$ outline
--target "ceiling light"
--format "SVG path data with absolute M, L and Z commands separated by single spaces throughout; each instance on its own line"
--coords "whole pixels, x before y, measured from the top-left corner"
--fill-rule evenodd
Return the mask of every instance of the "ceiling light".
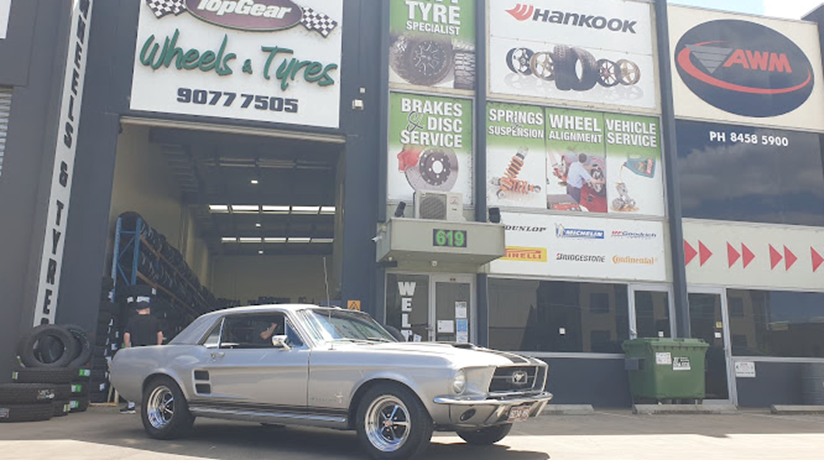
M 228 205 L 209 205 L 209 208 L 210 212 L 219 213 L 226 213 L 230 210 Z
M 290 210 L 290 206 L 263 205 L 261 210 L 265 213 L 282 214 L 289 214 Z
M 257 228 L 261 228 L 262 226 L 262 224 L 258 222 L 258 223 L 255 224 L 256 229 Z
M 255 213 L 259 212 L 260 208 L 258 205 L 231 205 L 232 212 L 239 213 Z
M 246 237 L 241 237 L 238 239 L 240 243 L 261 243 L 263 238 Z
M 267 237 L 265 238 L 264 239 L 265 243 L 286 243 L 288 238 L 284 237 Z
M 264 253 L 264 251 L 263 250 L 259 250 L 258 253 L 259 255 L 263 255 Z
M 289 237 L 288 239 L 288 243 L 309 243 L 311 242 L 311 238 L 307 237 Z
M 237 238 L 235 237 L 222 237 L 221 240 L 222 243 L 237 243 Z
M 334 240 L 333 238 L 312 238 L 311 243 L 322 244 L 331 244 L 335 241 Z
M 320 206 L 292 206 L 292 214 L 317 214 L 320 210 Z
M 336 211 L 336 207 L 334 206 L 322 206 L 320 212 L 320 214 L 325 215 L 334 215 Z
M 253 185 L 258 185 L 259 183 L 260 182 L 256 179 L 253 179 L 249 182 Z

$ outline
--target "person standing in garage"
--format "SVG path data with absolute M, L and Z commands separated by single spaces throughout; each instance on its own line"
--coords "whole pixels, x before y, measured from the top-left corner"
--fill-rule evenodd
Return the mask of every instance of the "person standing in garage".
M 138 302 L 135 307 L 137 314 L 130 318 L 124 330 L 124 343 L 126 348 L 155 345 L 162 345 L 163 339 L 163 334 L 159 322 L 152 314 L 149 302 Z M 135 413 L 135 402 L 129 400 L 125 408 L 121 409 L 121 413 Z

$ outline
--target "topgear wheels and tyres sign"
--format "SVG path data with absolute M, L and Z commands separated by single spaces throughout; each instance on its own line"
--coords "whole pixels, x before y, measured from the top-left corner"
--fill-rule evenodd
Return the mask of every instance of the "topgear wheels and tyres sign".
M 475 0 L 439 0 L 435 1 L 401 0 L 389 0 L 390 10 L 390 33 L 389 80 L 392 87 L 445 91 L 462 90 L 468 93 L 475 89 L 476 68 L 475 49 Z
M 131 110 L 279 123 L 331 128 L 339 128 L 342 31 L 342 0 L 238 0 L 141 0 L 131 98 Z
M 670 36 L 675 70 L 673 80 L 676 116 L 734 123 L 824 131 L 824 92 L 821 88 L 821 59 L 818 30 L 816 24 L 737 15 L 672 6 L 670 16 Z
M 656 113 L 659 108 L 657 88 L 657 68 L 653 50 L 654 37 L 651 5 L 646 2 L 607 0 L 558 0 L 550 2 L 523 0 L 490 0 L 488 13 L 490 34 L 489 41 L 489 93 L 511 99 L 533 99 L 558 101 L 563 104 L 590 107 L 603 106 L 628 107 Z

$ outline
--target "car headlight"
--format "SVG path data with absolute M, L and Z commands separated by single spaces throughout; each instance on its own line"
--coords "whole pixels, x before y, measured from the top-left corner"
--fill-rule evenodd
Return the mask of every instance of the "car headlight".
M 453 391 L 457 394 L 461 394 L 465 391 L 466 387 L 466 375 L 463 370 L 459 370 L 455 375 L 453 379 L 452 386 Z

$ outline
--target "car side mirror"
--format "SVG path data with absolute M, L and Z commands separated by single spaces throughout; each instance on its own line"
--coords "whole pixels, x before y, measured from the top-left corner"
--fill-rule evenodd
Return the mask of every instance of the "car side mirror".
M 271 341 L 274 348 L 278 348 L 286 350 L 291 350 L 291 347 L 287 343 L 288 339 L 286 335 L 274 335 L 271 337 Z

